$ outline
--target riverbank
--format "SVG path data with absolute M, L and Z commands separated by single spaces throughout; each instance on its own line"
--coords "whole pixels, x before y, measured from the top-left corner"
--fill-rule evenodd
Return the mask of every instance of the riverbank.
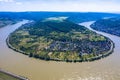
M 36 54 L 28 53 L 25 52 L 21 50 L 17 49 L 10 44 L 9 39 L 10 35 L 9 35 L 6 40 L 7 46 L 11 49 L 12 49 L 17 52 L 27 55 L 30 57 L 34 57 L 35 58 L 44 60 L 48 61 L 52 60 L 53 61 L 58 61 L 71 62 L 89 62 L 101 59 L 106 57 L 113 53 L 114 48 L 114 44 L 112 40 L 110 40 L 108 39 L 110 38 L 106 38 L 109 40 L 108 42 L 110 42 L 111 47 L 110 45 L 110 50 L 102 54 L 99 54 L 94 57 L 84 59 L 74 60 L 66 60 L 68 59 L 64 60 L 58 59 L 57 58 L 53 59 L 48 57 L 44 58 Z
M 6 71 L 2 69 L 0 69 L 0 75 L 1 73 L 0 80 L 2 79 L 9 80 L 29 80 L 29 79 L 22 76 L 17 75 L 10 72 Z

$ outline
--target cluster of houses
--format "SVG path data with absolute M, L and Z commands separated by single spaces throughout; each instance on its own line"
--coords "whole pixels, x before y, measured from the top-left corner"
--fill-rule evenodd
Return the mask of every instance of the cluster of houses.
M 79 52 L 77 53 L 81 55 L 82 54 L 92 54 L 90 53 L 98 54 L 109 51 L 111 46 L 111 42 L 109 41 L 104 41 L 94 42 L 90 41 L 92 42 L 88 41 L 89 42 L 85 41 L 81 41 L 77 42 L 67 41 L 69 42 L 65 41 L 67 42 L 59 41 L 53 41 L 47 48 L 47 50 L 52 51 L 59 51 L 59 52 L 63 51 L 61 52 L 66 51 L 74 51 Z

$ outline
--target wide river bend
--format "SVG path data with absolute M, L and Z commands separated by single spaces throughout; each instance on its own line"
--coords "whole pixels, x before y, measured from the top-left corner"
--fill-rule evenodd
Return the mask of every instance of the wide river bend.
M 27 23 L 29 21 L 25 20 L 13 25 L 9 25 L 5 27 L 1 28 L 0 29 L 0 68 L 2 68 L 3 69 L 19 75 L 27 77 L 31 80 L 120 80 L 120 43 L 120 37 L 119 37 L 102 32 L 96 31 L 90 28 L 89 25 L 93 23 L 93 21 L 81 23 L 80 24 L 85 26 L 91 30 L 92 30 L 98 33 L 110 38 L 115 44 L 115 46 L 114 53 L 107 57 L 100 60 L 99 60 L 92 62 L 74 63 L 59 62 L 51 61 L 45 61 L 37 59 L 31 58 L 30 58 L 27 56 L 14 51 L 13 50 L 8 48 L 6 44 L 6 39 L 11 32 L 12 32 L 23 24 Z

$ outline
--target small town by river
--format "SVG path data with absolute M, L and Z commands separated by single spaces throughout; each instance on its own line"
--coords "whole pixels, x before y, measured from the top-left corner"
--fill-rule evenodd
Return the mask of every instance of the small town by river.
M 120 80 L 120 63 L 119 65 L 120 57 L 120 52 L 119 54 L 120 48 L 120 37 L 119 37 L 102 32 L 96 31 L 92 29 L 88 26 L 93 23 L 93 21 L 81 23 L 80 24 L 85 26 L 91 30 L 92 30 L 98 33 L 110 38 L 115 44 L 115 48 L 113 53 L 109 56 L 100 60 L 95 61 L 91 62 L 73 63 L 60 62 L 52 61 L 45 61 L 37 59 L 31 58 L 30 58 L 27 56 L 20 53 L 16 52 L 11 49 L 10 50 L 6 44 L 6 39 L 11 32 L 12 32 L 23 24 L 27 23 L 29 21 L 25 20 L 13 25 L 9 25 L 0 29 L 0 68 L 1 68 L 10 72 L 14 73 L 18 75 L 24 76 L 30 79 L 31 80 Z

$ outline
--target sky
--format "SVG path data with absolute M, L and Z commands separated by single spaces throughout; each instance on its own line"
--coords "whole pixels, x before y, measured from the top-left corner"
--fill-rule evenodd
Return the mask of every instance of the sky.
M 0 0 L 0 11 L 10 11 L 15 12 L 13 11 L 17 12 L 32 11 L 52 11 L 67 12 L 120 12 L 120 0 Z

